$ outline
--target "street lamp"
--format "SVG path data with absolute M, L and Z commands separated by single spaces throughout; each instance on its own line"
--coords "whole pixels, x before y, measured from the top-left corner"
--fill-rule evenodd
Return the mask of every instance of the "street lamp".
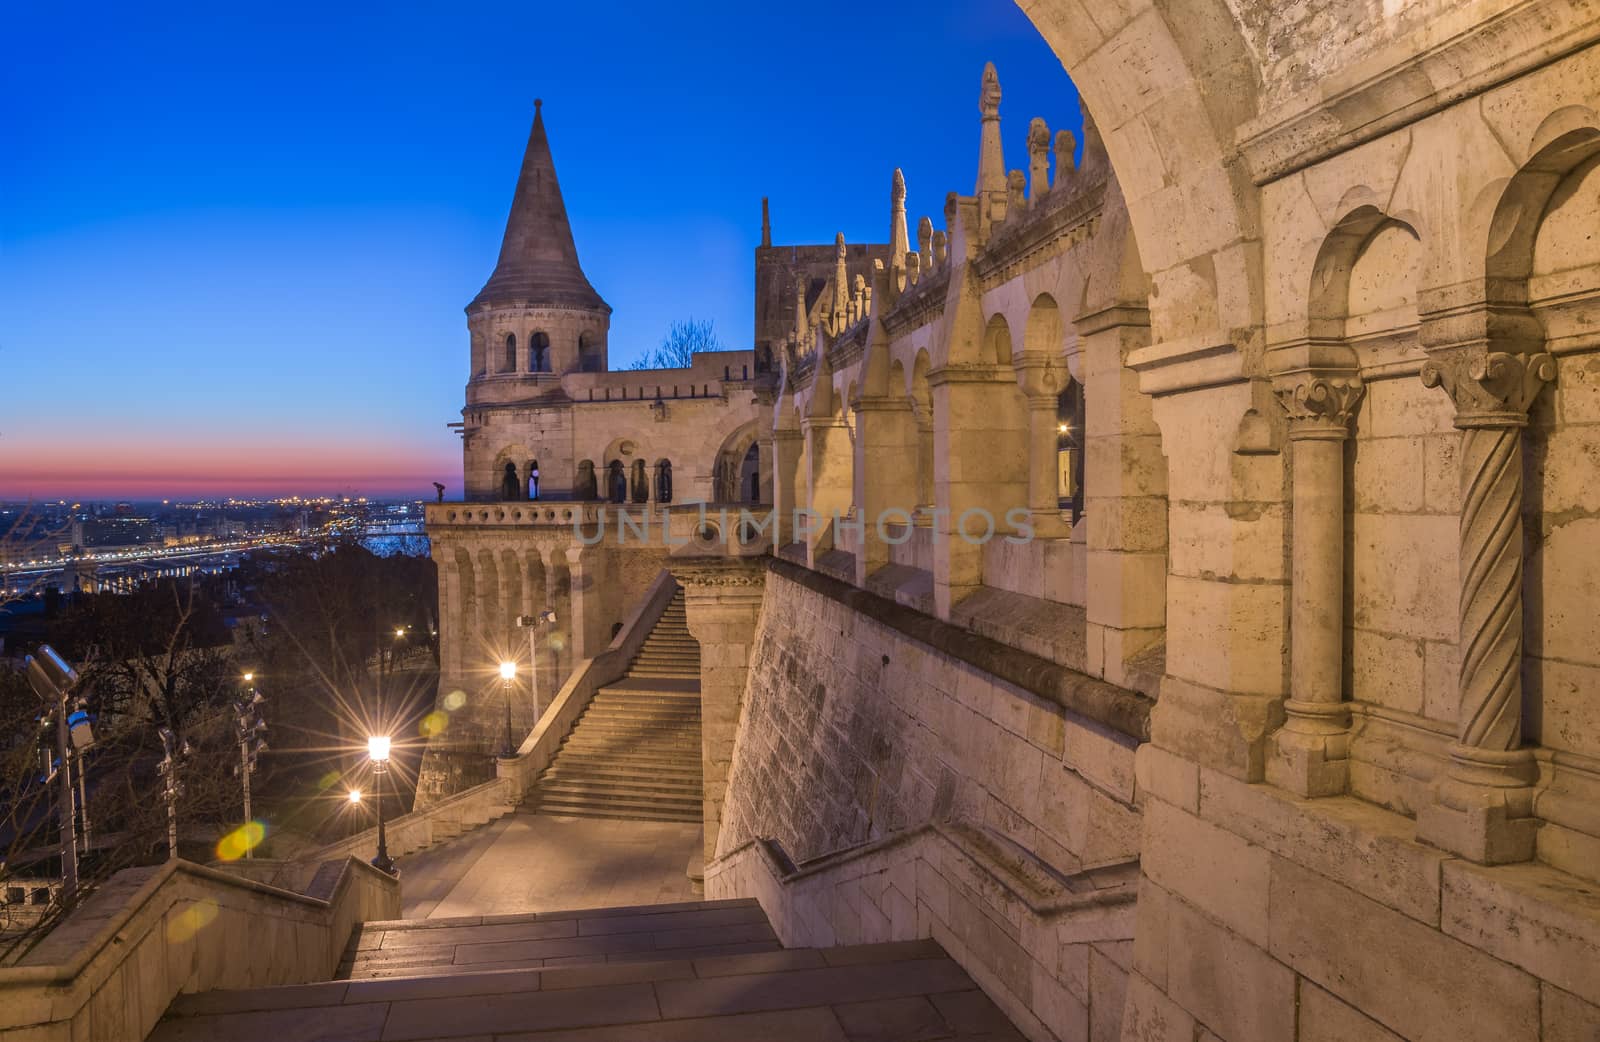
M 500 758 L 505 759 L 513 758 L 516 752 L 513 741 L 511 702 L 511 686 L 516 674 L 516 664 L 509 660 L 500 662 L 499 671 L 501 679 L 505 716 L 505 725 Z
M 76 894 L 78 883 L 76 839 L 74 832 L 74 796 L 69 760 L 68 694 L 78 682 L 78 673 L 48 645 L 40 645 L 38 655 L 26 658 L 26 666 L 30 685 L 38 696 L 48 704 L 53 702 L 56 715 L 56 739 L 61 789 L 58 811 L 60 823 L 60 847 L 64 895 L 69 898 Z
M 538 683 L 537 650 L 537 630 L 539 626 L 553 624 L 556 620 L 556 613 L 548 608 L 533 615 L 526 615 L 517 617 L 517 626 L 528 630 L 529 635 L 531 680 L 534 712 L 533 721 L 536 727 L 541 717 L 540 699 Z
M 158 771 L 164 782 L 163 794 L 167 805 L 169 858 L 175 860 L 178 856 L 177 799 L 184 794 L 184 788 L 178 776 L 181 761 L 192 753 L 192 747 L 186 739 L 179 743 L 171 729 L 162 726 L 159 731 L 164 750 L 164 756 L 158 767 Z
M 368 752 L 373 768 L 377 804 L 378 838 L 377 855 L 370 861 L 374 867 L 390 875 L 397 875 L 394 860 L 389 857 L 387 849 L 383 801 L 383 778 L 387 774 L 391 748 L 391 739 L 387 736 L 371 736 L 368 740 Z M 361 793 L 357 789 L 351 796 L 352 802 L 359 802 Z
M 235 704 L 237 737 L 241 761 L 234 771 L 242 780 L 244 822 L 246 830 L 242 835 L 248 836 L 252 815 L 250 777 L 256 770 L 259 753 L 268 747 L 262 734 L 268 728 L 261 716 L 260 706 L 265 700 L 253 684 L 254 672 L 245 672 L 242 679 L 249 689 Z M 253 859 L 253 844 L 247 841 L 244 851 L 245 858 Z

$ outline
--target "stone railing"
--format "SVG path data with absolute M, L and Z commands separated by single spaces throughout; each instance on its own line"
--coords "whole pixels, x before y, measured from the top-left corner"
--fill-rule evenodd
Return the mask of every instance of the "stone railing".
M 795 865 L 775 841 L 758 839 L 736 848 L 705 866 L 706 899 L 757 898 L 786 947 L 818 947 L 930 938 L 940 943 L 1031 1040 L 1118 1037 L 1134 932 L 1139 863 L 1129 862 L 1063 876 L 1004 838 L 971 825 L 930 823 Z
M 553 760 L 560 745 L 599 689 L 622 678 L 675 594 L 678 585 L 669 572 L 662 571 L 635 605 L 620 630 L 606 649 L 594 658 L 579 662 L 559 693 L 525 740 L 514 758 L 498 762 L 499 781 L 510 784 L 511 798 L 519 802 Z
M 513 758 L 498 761 L 498 777 L 385 823 L 389 855 L 396 857 L 418 852 L 499 818 L 513 810 L 554 757 L 560 745 L 599 689 L 621 678 L 673 596 L 678 584 L 663 570 L 652 583 L 608 648 L 593 659 L 580 661 Z M 370 858 L 376 851 L 377 831 L 374 827 L 319 849 L 310 856 L 318 859 L 347 856 Z
M 431 804 L 424 809 L 399 816 L 385 824 L 387 848 L 393 858 L 423 850 L 501 817 L 512 810 L 520 798 L 504 777 L 498 777 Z M 376 826 L 319 849 L 309 856 L 319 859 L 348 856 L 369 859 L 375 855 L 377 843 Z
M 0 1042 L 47 1039 L 123 1042 L 145 1038 L 178 993 L 304 983 L 329 979 L 335 971 L 356 923 L 397 918 L 400 913 L 399 882 L 359 861 L 346 859 L 321 863 L 303 894 L 276 888 L 182 860 L 115 874 L 15 965 L 0 969 Z

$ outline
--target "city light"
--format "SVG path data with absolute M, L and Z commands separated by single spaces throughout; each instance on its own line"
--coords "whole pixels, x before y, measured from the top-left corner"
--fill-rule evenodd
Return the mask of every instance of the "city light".
M 347 796 L 348 800 L 351 804 L 360 804 L 363 797 L 362 791 L 358 789 L 350 789 Z
M 371 736 L 368 740 L 368 749 L 369 757 L 376 763 L 385 763 L 390 759 L 391 741 L 390 736 Z
M 506 681 L 510 681 L 515 677 L 517 670 L 516 663 L 509 661 L 503 661 L 499 667 L 499 673 L 501 678 Z

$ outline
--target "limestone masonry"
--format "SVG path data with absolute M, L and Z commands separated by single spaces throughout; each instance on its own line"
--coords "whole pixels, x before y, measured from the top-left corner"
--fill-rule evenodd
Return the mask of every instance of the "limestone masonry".
M 1084 99 L 1084 139 L 1008 115 L 997 69 L 970 70 L 979 111 L 948 115 L 976 140 L 972 186 L 918 185 L 915 154 L 882 175 L 889 192 L 885 242 L 774 245 L 766 209 L 755 265 L 755 341 L 745 350 L 696 355 L 688 369 L 609 372 L 609 308 L 581 271 L 538 106 L 497 266 L 467 310 L 470 357 L 461 423 L 466 497 L 427 508 L 440 585 L 442 704 L 454 715 L 424 767 L 423 806 L 492 777 L 504 730 L 521 744 L 564 682 L 580 698 L 584 663 L 657 624 L 669 571 L 697 649 L 706 896 L 758 899 L 780 940 L 796 946 L 933 938 L 1030 1039 L 1147 1042 L 1600 1040 L 1600 38 L 1600 14 L 1568 0 L 1137 4 L 1020 0 Z M 664 520 L 671 541 L 625 539 L 616 510 Z M 502 687 L 498 662 L 539 663 Z M 965 538 L 985 515 L 993 537 Z M 518 625 L 548 607 L 555 623 Z

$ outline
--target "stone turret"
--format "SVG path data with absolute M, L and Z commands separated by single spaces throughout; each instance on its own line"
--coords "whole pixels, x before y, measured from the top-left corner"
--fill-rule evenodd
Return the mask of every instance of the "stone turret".
M 1075 171 L 1074 152 L 1077 144 L 1074 136 L 1069 130 L 1061 130 L 1056 133 L 1054 141 L 1055 153 L 1055 166 L 1054 185 L 1058 187 L 1065 185 Z
M 472 379 L 545 372 L 557 374 L 576 369 L 605 370 L 610 308 L 595 290 L 581 268 L 542 116 L 542 101 L 535 100 L 535 113 L 494 272 L 466 309 L 472 340 Z
M 1040 200 L 1050 189 L 1049 170 L 1049 158 L 1050 136 L 1047 124 L 1043 118 L 1035 117 L 1030 123 L 1028 137 L 1028 149 L 1030 162 L 1029 177 L 1029 196 L 1032 201 Z
M 1005 167 L 1000 132 L 999 108 L 1001 99 L 1001 89 L 995 65 L 991 62 L 984 66 L 980 96 L 980 111 L 982 118 L 979 167 L 975 191 L 980 197 L 992 193 L 999 193 L 1002 197 L 1007 189 Z

